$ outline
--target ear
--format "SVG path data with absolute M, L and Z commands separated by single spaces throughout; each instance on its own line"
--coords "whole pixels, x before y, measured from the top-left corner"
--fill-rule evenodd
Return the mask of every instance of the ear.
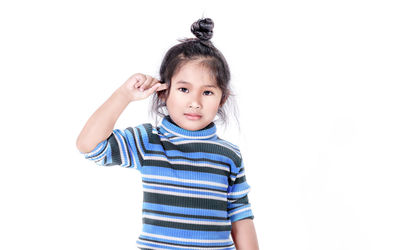
M 227 92 L 226 94 L 222 96 L 221 101 L 219 107 L 220 105 L 220 108 L 225 104 L 230 95 L 230 92 Z
M 225 103 L 227 99 L 228 98 L 225 98 L 221 99 L 221 101 L 219 107 L 221 108 Z
M 165 103 L 167 99 L 168 95 L 168 88 L 164 90 L 162 90 L 157 92 L 158 98 L 159 99 L 163 102 Z
M 160 99 L 163 103 L 164 101 L 165 103 L 166 99 L 165 95 L 166 97 L 165 92 L 167 91 L 163 90 L 162 91 L 158 91 L 157 93 L 159 101 Z

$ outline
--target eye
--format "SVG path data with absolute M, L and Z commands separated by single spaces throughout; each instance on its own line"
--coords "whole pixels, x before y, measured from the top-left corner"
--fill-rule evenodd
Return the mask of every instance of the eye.
M 215 94 L 211 91 L 204 91 L 204 93 L 207 97 L 208 96 Z
M 186 93 L 188 92 L 188 89 L 183 87 L 177 89 L 180 91 Z

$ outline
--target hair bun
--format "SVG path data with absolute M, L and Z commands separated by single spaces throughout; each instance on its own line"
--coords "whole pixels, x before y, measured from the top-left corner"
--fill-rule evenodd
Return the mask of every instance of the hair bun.
M 212 20 L 213 19 L 207 18 L 202 18 L 204 19 L 200 19 L 192 24 L 191 28 L 191 32 L 199 39 L 203 41 L 207 41 L 211 39 L 213 35 L 213 32 L 214 24 Z

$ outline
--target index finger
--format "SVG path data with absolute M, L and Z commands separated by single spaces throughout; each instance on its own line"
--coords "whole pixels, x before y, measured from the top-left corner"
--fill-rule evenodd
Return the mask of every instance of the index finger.
M 136 81 L 134 85 L 136 88 L 140 87 L 141 83 L 145 82 L 146 78 L 146 76 L 142 74 L 136 74 L 132 76 Z
M 158 91 L 159 91 L 167 89 L 167 84 L 163 83 L 159 83 L 162 84 L 155 90 Z

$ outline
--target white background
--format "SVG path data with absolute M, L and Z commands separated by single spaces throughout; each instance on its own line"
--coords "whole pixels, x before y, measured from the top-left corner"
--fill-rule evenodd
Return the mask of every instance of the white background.
M 237 96 L 241 132 L 234 125 L 225 130 L 219 129 L 221 137 L 239 145 L 245 160 L 247 180 L 253 189 L 249 195 L 253 210 L 260 249 L 332 250 L 337 249 L 400 249 L 399 151 L 400 147 L 399 89 L 400 49 L 400 10 L 395 1 L 260 1 L 72 1 L 1 1 L 0 8 L 1 157 L 0 180 L 0 249 L 136 249 L 135 242 L 141 230 L 141 210 L 142 192 L 140 172 L 119 167 L 100 167 L 84 159 L 75 146 L 77 136 L 92 113 L 131 75 L 138 72 L 157 76 L 164 53 L 182 37 L 192 37 L 189 25 L 203 16 L 212 18 L 215 23 L 213 42 L 224 54 L 232 70 L 232 84 Z M 146 100 L 130 104 L 117 122 L 116 128 L 124 128 L 151 121 L 148 115 L 148 104 Z

